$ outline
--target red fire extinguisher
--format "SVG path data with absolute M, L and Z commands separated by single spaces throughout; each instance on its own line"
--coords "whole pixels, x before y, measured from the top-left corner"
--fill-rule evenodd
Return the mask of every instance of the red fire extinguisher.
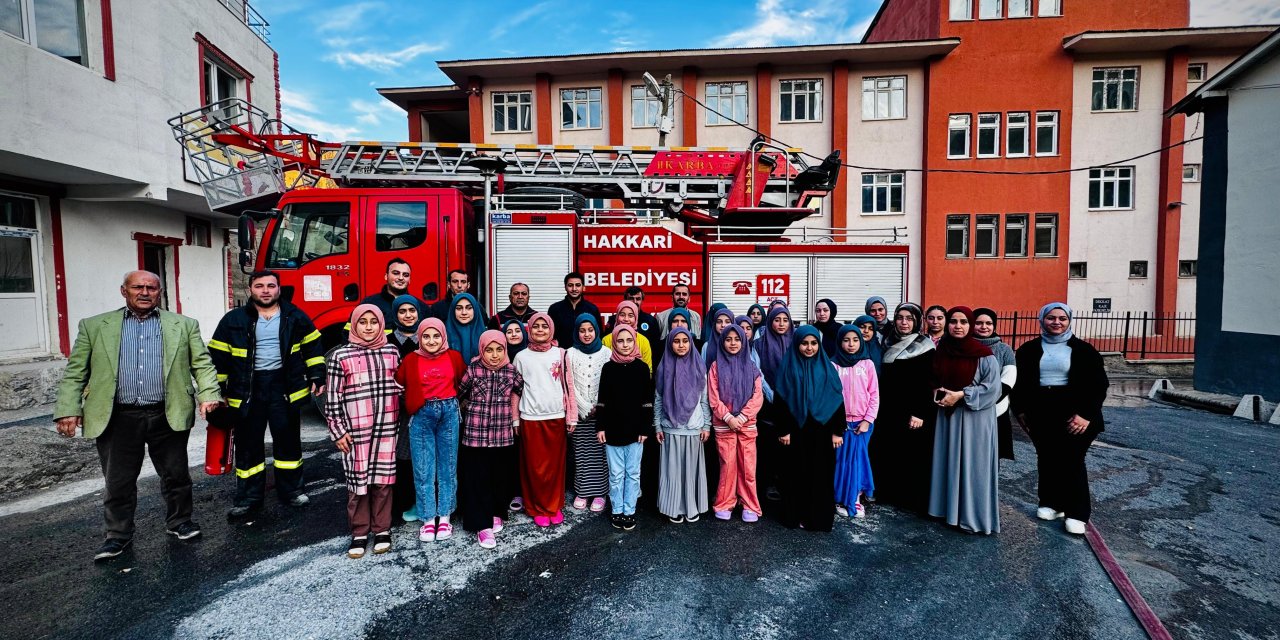
M 230 407 L 220 406 L 206 416 L 208 422 L 206 434 L 205 473 L 215 476 L 226 474 L 231 470 L 233 462 L 232 420 L 235 412 Z

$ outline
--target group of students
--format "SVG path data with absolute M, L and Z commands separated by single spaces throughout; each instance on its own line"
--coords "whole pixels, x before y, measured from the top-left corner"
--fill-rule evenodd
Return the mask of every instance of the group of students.
M 484 330 L 474 297 L 461 293 L 446 320 L 419 317 L 421 308 L 410 295 L 393 300 L 394 327 L 388 330 L 379 305 L 362 304 L 352 311 L 349 342 L 328 354 L 325 414 L 332 438 L 343 454 L 352 538 L 348 555 L 362 558 L 372 536 L 375 554 L 390 549 L 392 512 L 403 508 L 404 520 L 421 520 L 420 541 L 450 539 L 455 511 L 480 546 L 493 549 L 509 510 L 524 510 L 540 528 L 564 522 L 566 479 L 571 459 L 575 510 L 610 511 L 613 527 L 632 530 L 642 487 L 671 522 L 695 522 L 706 512 L 728 521 L 739 507 L 744 522 L 756 522 L 763 513 L 759 488 L 780 501 L 777 517 L 786 526 L 830 532 L 836 515 L 862 517 L 868 498 L 926 512 L 972 532 L 999 531 L 996 453 L 1005 448 L 995 414 L 1007 411 L 1011 391 L 1021 425 L 1068 419 L 1071 434 L 1101 431 L 1100 397 L 1095 410 L 1076 409 L 1084 395 L 1056 377 L 1088 366 L 1058 347 L 1073 339 L 1068 329 L 1040 341 L 1050 377 L 1020 394 L 1010 371 L 1024 358 L 994 337 L 995 312 L 957 307 L 945 312 L 948 331 L 935 342 L 921 330 L 923 312 L 911 302 L 897 306 L 890 321 L 884 299 L 868 299 L 867 314 L 844 326 L 832 300 L 818 301 L 813 324 L 796 327 L 783 301 L 736 316 L 722 304 L 713 305 L 696 336 L 687 309 L 677 307 L 667 314 L 663 345 L 652 345 L 637 327 L 640 309 L 630 300 L 618 305 L 607 333 L 592 313 L 581 313 L 574 322 L 571 345 L 558 343 L 556 322 L 546 312 L 505 322 L 499 330 Z M 1041 454 L 1041 516 L 1088 518 L 1088 488 L 1082 462 L 1087 443 L 1063 457 L 1063 438 L 1030 432 Z M 1070 308 L 1056 303 L 1040 315 L 1065 314 L 1069 328 Z M 991 325 L 986 338 L 971 329 Z M 1082 507 L 1078 479 L 1084 478 Z

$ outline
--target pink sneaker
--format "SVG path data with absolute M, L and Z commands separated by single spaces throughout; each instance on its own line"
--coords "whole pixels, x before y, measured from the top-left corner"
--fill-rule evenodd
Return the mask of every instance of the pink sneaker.
M 420 541 L 427 542 L 433 542 L 436 538 L 436 528 L 434 524 L 434 520 L 430 523 L 424 524 L 420 529 L 419 537 Z
M 719 510 L 714 513 L 716 519 L 726 521 L 732 519 L 732 511 L 728 510 Z
M 494 517 L 493 522 L 492 532 L 495 534 L 500 532 L 503 530 L 504 526 L 502 518 Z
M 550 518 L 546 516 L 534 516 L 533 520 L 535 524 L 540 527 L 546 527 L 550 526 L 551 522 Z
M 436 539 L 438 541 L 448 540 L 452 535 L 452 528 L 451 524 L 447 522 L 444 522 L 439 524 L 437 528 Z
M 491 529 L 486 529 L 479 532 L 477 537 L 479 546 L 486 549 L 491 549 L 495 548 L 497 543 L 494 533 Z
M 742 515 L 742 519 L 744 522 L 751 523 L 757 522 L 759 519 L 759 514 L 749 510 L 744 509 Z
M 865 518 L 865 510 L 864 506 L 860 503 L 855 503 L 855 509 L 854 518 Z
M 564 522 L 564 515 L 562 511 L 557 511 L 555 515 L 550 518 L 550 523 L 553 524 L 558 525 Z
M 606 503 L 604 497 L 597 497 L 592 500 L 590 507 L 590 511 L 595 512 L 599 512 L 603 511 Z

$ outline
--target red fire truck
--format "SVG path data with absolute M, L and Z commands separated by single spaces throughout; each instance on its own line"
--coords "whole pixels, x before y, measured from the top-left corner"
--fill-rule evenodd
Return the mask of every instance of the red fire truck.
M 383 287 L 386 263 L 395 256 L 405 259 L 413 269 L 413 293 L 430 303 L 445 293 L 446 274 L 453 268 L 469 271 L 489 312 L 505 307 L 509 285 L 521 281 L 531 288 L 531 307 L 542 310 L 563 297 L 562 276 L 573 269 L 585 273 L 587 296 L 608 313 L 629 285 L 643 288 L 650 313 L 669 306 L 668 292 L 678 283 L 691 287 L 691 307 L 701 310 L 713 300 L 743 314 L 749 305 L 783 298 L 801 323 L 807 320 L 815 298 L 830 297 L 841 307 L 841 320 L 853 320 L 869 295 L 882 295 L 893 305 L 907 293 L 907 246 L 900 227 L 870 234 L 806 226 L 840 172 L 839 151 L 812 167 L 798 149 L 782 149 L 758 138 L 744 149 L 440 143 L 323 142 L 295 130 L 241 99 L 232 98 L 174 117 L 169 123 L 213 210 L 240 215 L 241 266 L 278 271 L 286 296 L 313 318 L 329 344 L 338 341 L 353 304 Z M 253 256 L 255 224 L 264 224 Z

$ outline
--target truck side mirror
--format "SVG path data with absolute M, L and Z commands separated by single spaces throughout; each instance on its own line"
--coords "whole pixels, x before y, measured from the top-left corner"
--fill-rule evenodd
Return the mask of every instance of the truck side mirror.
M 244 261 L 243 253 L 251 250 L 254 245 L 255 226 L 252 217 L 247 214 L 242 214 L 238 220 L 238 243 L 242 253 L 241 261 L 243 267 Z
M 251 250 L 242 248 L 239 253 L 239 264 L 241 271 L 247 274 L 252 272 L 253 264 L 253 254 Z
M 436 300 L 439 296 L 439 288 L 437 282 L 430 282 L 423 286 L 422 291 L 422 300 L 427 301 Z

